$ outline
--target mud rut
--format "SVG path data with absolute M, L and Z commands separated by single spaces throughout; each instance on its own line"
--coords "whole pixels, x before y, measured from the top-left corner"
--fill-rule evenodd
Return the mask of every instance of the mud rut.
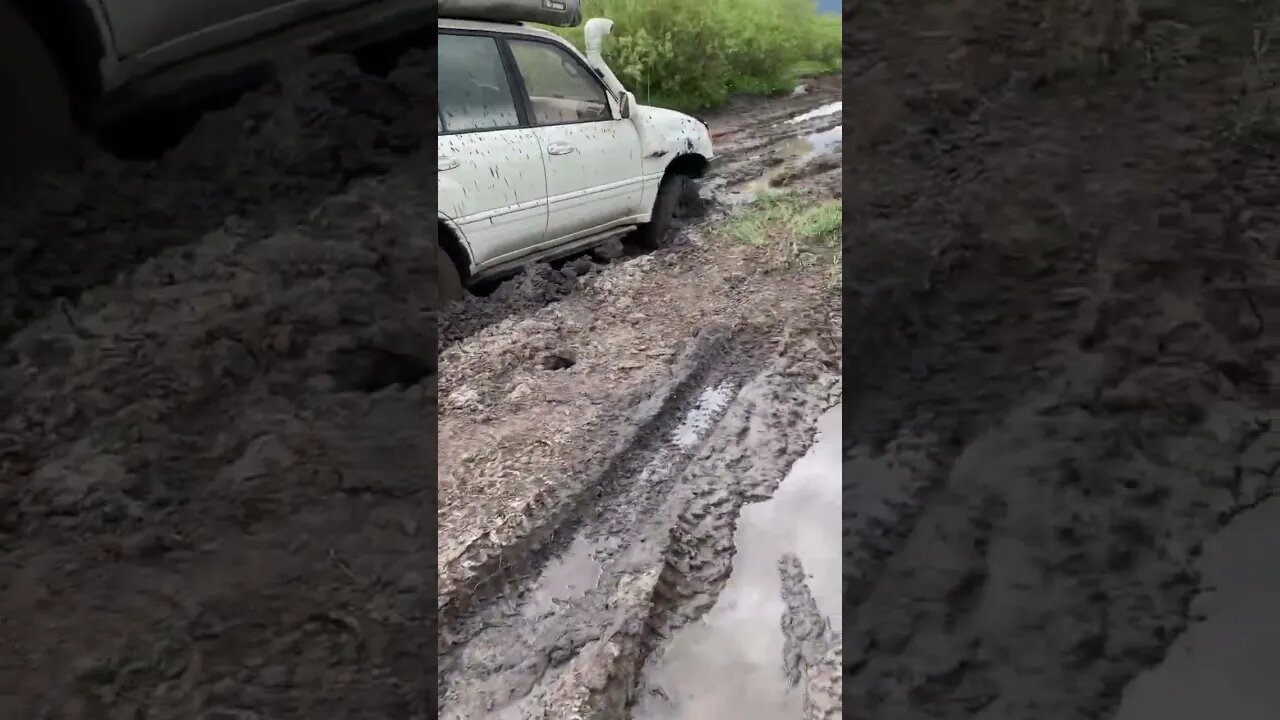
M 604 468 L 588 503 L 558 525 L 558 533 L 526 560 L 531 567 L 507 567 L 501 595 L 479 596 L 480 609 L 459 619 L 446 614 L 440 620 L 451 631 L 442 638 L 441 690 L 444 717 L 569 717 L 576 713 L 600 718 L 625 716 L 646 660 L 676 628 L 702 615 L 712 605 L 732 566 L 734 524 L 742 504 L 766 499 L 811 440 L 813 424 L 838 390 L 832 386 L 814 387 L 767 366 L 769 355 L 741 345 L 720 328 L 708 328 L 677 363 L 672 385 L 659 390 L 637 422 L 637 438 Z M 682 447 L 669 440 L 708 388 L 721 388 L 728 407 L 712 407 L 706 422 L 712 426 L 706 438 Z M 548 563 L 588 560 L 597 567 L 598 579 L 578 593 L 530 570 Z

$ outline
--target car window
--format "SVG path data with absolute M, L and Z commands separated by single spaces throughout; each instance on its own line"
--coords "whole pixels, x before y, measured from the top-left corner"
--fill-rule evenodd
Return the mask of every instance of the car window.
M 521 126 L 515 100 L 496 40 L 486 36 L 440 34 L 438 38 L 438 132 L 453 133 L 514 128 Z
M 534 124 L 540 126 L 598 121 L 613 119 L 604 87 L 585 65 L 564 50 L 548 43 L 517 40 L 510 40 L 510 46 L 532 104 Z

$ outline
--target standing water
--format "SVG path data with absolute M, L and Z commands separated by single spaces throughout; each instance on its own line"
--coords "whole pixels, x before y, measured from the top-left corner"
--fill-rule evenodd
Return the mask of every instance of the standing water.
M 788 720 L 802 717 L 802 690 L 788 686 L 783 673 L 783 638 L 780 621 L 785 608 L 778 571 L 778 559 L 785 553 L 795 553 L 811 576 L 807 582 L 823 615 L 837 628 L 841 623 L 841 414 L 838 406 L 821 417 L 815 445 L 794 466 L 770 500 L 743 508 L 735 537 L 734 568 L 715 606 L 700 620 L 678 631 L 645 680 L 650 691 L 641 698 L 633 716 L 637 720 Z

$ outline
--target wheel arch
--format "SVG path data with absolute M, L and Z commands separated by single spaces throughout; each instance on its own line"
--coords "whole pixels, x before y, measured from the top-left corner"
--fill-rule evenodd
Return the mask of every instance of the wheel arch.
M 438 215 L 438 242 L 453 263 L 464 282 L 470 279 L 471 271 L 471 259 L 470 254 L 462 239 L 461 234 L 452 221 L 442 215 Z
M 675 174 L 682 174 L 694 179 L 703 178 L 710 166 L 709 159 L 698 153 L 692 152 L 678 155 L 669 162 L 663 176 Z

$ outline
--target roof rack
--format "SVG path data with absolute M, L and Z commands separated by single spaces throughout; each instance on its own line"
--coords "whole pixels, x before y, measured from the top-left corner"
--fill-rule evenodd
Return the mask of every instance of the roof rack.
M 470 20 L 516 24 L 527 22 L 563 27 L 576 27 L 582 23 L 581 0 L 439 0 L 438 14 L 439 18 Z

